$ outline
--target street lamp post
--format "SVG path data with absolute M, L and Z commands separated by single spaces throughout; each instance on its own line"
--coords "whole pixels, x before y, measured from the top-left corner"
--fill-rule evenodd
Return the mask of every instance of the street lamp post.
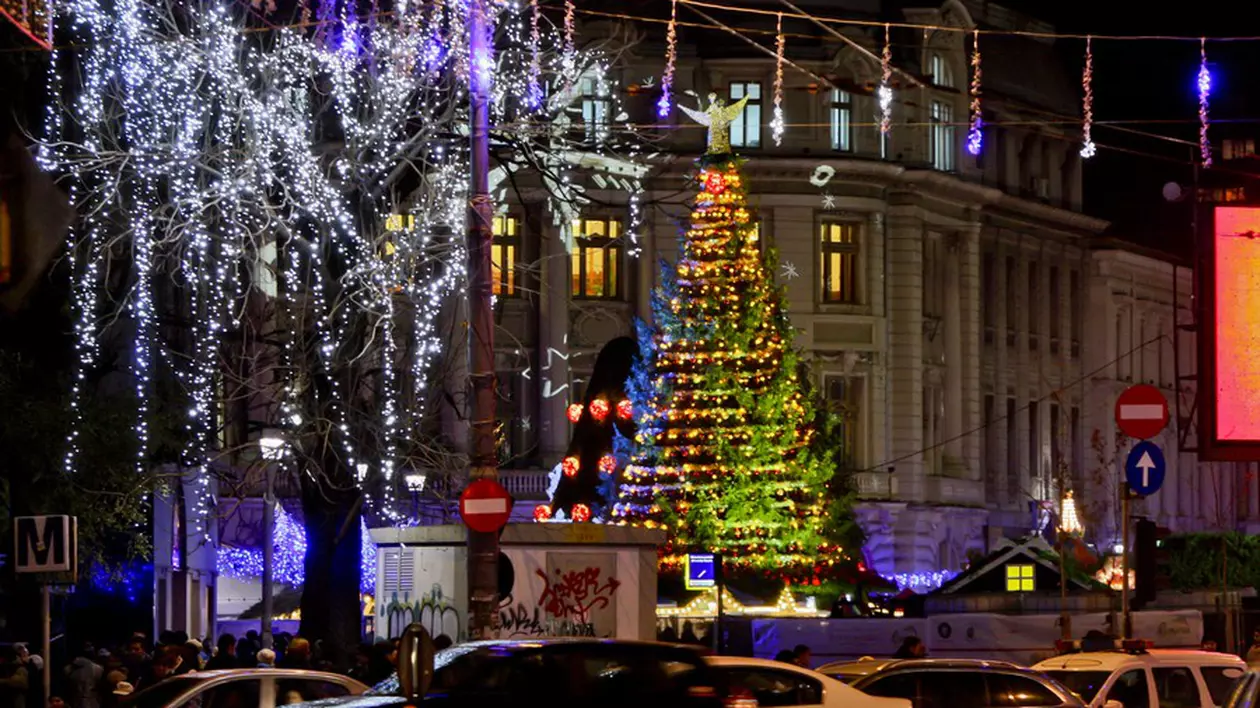
M 285 442 L 278 432 L 270 429 L 265 431 L 259 442 L 261 456 L 264 461 L 265 486 L 263 500 L 263 559 L 261 627 L 260 639 L 262 648 L 270 649 L 273 645 L 272 620 L 274 613 L 274 576 L 275 509 L 276 503 L 274 486 L 276 464 L 284 458 Z

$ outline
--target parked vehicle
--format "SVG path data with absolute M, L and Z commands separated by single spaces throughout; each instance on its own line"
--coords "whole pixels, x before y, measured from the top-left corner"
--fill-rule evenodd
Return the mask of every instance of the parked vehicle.
M 905 660 L 888 658 L 863 657 L 857 660 L 850 660 L 831 662 L 818 667 L 816 671 L 847 684 L 851 684 L 856 681 L 896 662 Z
M 368 686 L 346 676 L 318 671 L 275 669 L 240 669 L 196 672 L 171 677 L 127 697 L 120 702 L 121 708 L 268 708 L 323 699 L 356 696 L 367 692 Z
M 1194 650 L 1168 650 L 1146 649 L 1142 643 L 1130 643 L 1115 650 L 1064 654 L 1038 663 L 1032 668 L 1042 671 L 1080 695 L 1090 708 L 1214 708 L 1224 704 L 1246 671 L 1246 664 L 1236 655 Z
M 1260 708 L 1260 672 L 1254 671 L 1249 671 L 1236 682 L 1234 689 L 1224 704 L 1224 708 Z
M 870 696 L 842 682 L 812 670 L 786 663 L 761 659 L 737 657 L 707 657 L 706 661 L 718 678 L 718 693 L 725 699 L 728 708 L 734 706 L 737 700 L 750 698 L 762 707 L 820 706 L 826 708 L 912 708 L 909 700 Z
M 891 660 L 852 680 L 851 686 L 865 693 L 876 696 L 908 699 L 915 708 L 984 708 L 993 707 L 1014 708 L 1083 708 L 1083 701 L 1064 685 L 1040 672 L 998 661 L 937 659 Z M 874 667 L 862 666 L 862 670 Z

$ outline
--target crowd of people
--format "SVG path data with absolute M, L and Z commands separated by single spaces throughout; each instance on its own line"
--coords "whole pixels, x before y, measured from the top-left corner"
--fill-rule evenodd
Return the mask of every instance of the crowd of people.
M 46 703 L 48 708 L 116 708 L 127 695 L 148 688 L 172 677 L 198 671 L 262 668 L 285 668 L 333 671 L 340 657 L 303 637 L 282 633 L 274 637 L 273 648 L 264 648 L 258 632 L 252 630 L 239 638 L 229 634 L 221 635 L 214 644 L 193 638 L 182 632 L 165 632 L 152 644 L 143 633 L 136 633 L 120 645 L 99 648 L 91 643 L 81 645 L 73 658 L 62 670 L 50 676 L 53 694 Z M 31 654 L 25 645 L 17 644 L 0 647 L 0 708 L 39 708 L 42 704 L 43 673 L 47 668 L 41 657 Z M 346 674 L 369 686 L 388 679 L 396 670 L 397 641 L 381 641 L 374 644 L 362 644 L 357 649 Z M 451 645 L 451 640 L 443 634 L 435 642 L 440 649 Z

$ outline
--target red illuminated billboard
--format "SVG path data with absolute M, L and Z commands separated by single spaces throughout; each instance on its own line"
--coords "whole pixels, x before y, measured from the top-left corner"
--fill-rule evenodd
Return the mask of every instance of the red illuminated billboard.
M 1201 257 L 1199 290 L 1201 299 L 1198 406 L 1200 418 L 1199 445 L 1201 458 L 1223 460 L 1260 460 L 1260 207 L 1218 207 L 1212 207 L 1211 232 Z

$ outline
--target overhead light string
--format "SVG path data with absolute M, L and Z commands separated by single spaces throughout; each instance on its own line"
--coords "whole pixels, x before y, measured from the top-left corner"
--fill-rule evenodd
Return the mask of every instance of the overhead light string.
M 1093 76 L 1092 37 L 1086 37 L 1085 62 L 1082 77 L 1083 105 L 1082 144 L 1080 156 L 1087 159 L 1096 155 L 1096 146 L 1092 138 L 1093 109 L 1092 107 L 1093 101 L 1092 80 Z
M 968 152 L 975 157 L 981 153 L 983 142 L 983 127 L 981 97 L 981 52 L 978 44 L 979 36 L 979 30 L 975 30 L 973 34 L 973 50 L 971 60 L 972 73 L 970 85 L 970 125 L 966 145 Z
M 880 131 L 882 136 L 886 136 L 890 133 L 893 98 L 893 93 L 891 85 L 891 77 L 892 73 L 891 62 L 890 24 L 885 23 L 885 31 L 884 44 L 881 57 L 881 82 L 878 92 L 878 100 L 881 114 L 880 121 Z
M 658 118 L 667 118 L 671 111 L 672 90 L 677 53 L 677 0 L 671 0 L 671 14 L 666 35 L 666 62 L 662 77 L 661 88 L 662 92 L 657 107 Z
M 1210 167 L 1212 163 L 1212 157 L 1211 146 L 1208 138 L 1209 118 L 1209 99 L 1211 91 L 1211 77 L 1206 58 L 1205 38 L 1200 38 L 1200 65 L 1197 79 L 1199 99 L 1199 111 L 1200 133 L 1199 138 L 1201 157 L 1203 167 Z
M 773 117 L 770 124 L 773 138 L 776 146 L 780 147 L 785 125 L 784 112 L 782 107 L 783 97 L 783 87 L 785 40 L 785 36 L 782 31 L 782 12 L 777 15 L 776 36 L 776 63 L 773 90 Z

